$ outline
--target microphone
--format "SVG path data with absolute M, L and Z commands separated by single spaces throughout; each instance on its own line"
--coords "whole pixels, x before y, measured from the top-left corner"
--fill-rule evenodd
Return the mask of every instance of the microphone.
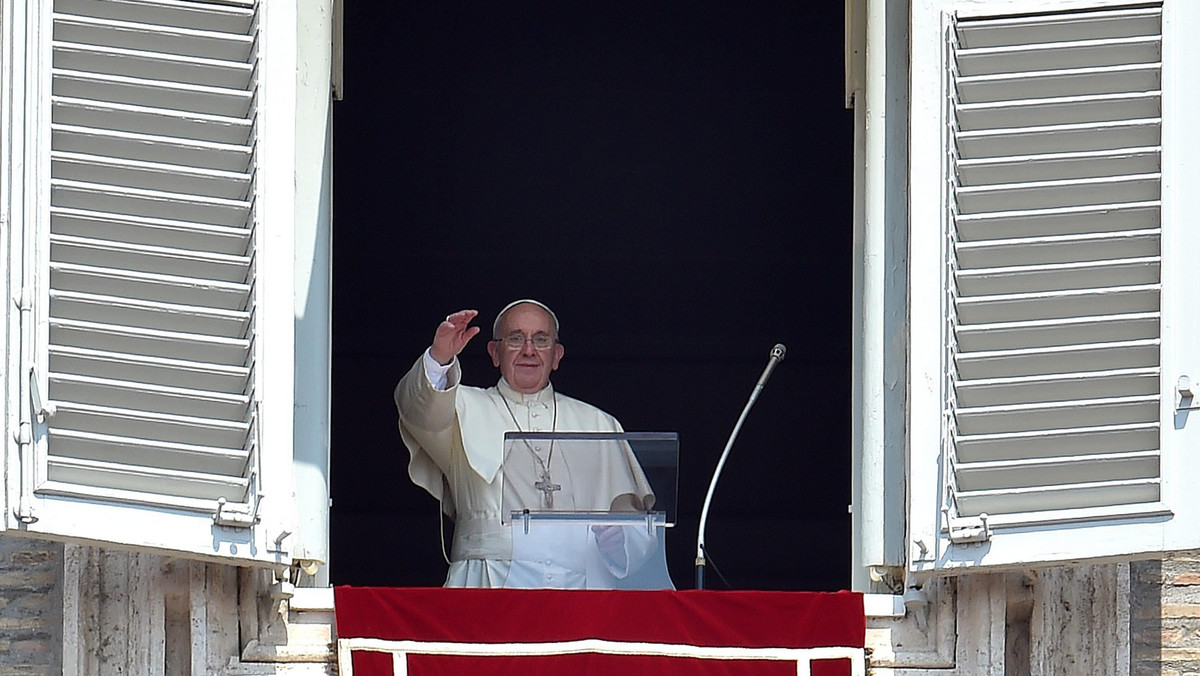
M 786 348 L 783 344 L 779 343 L 772 348 L 769 354 L 769 360 L 756 386 L 756 391 L 761 391 L 772 373 L 776 365 L 784 360 L 786 353 Z
M 769 360 L 751 394 L 735 426 L 718 462 L 702 507 L 699 524 L 695 563 L 696 567 L 696 589 L 704 589 L 704 568 L 706 564 L 705 541 L 705 532 L 708 513 L 717 482 L 737 436 L 748 414 L 775 368 L 786 356 L 786 347 L 780 343 L 773 346 L 769 354 Z

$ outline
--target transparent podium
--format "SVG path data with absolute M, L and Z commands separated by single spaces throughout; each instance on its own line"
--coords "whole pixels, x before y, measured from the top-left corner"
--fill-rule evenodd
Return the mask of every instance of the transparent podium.
M 503 477 L 502 518 L 511 529 L 513 548 L 512 565 L 505 586 L 511 588 L 596 589 L 674 589 L 665 561 L 665 530 L 674 525 L 679 441 L 677 433 L 648 433 L 506 432 Z

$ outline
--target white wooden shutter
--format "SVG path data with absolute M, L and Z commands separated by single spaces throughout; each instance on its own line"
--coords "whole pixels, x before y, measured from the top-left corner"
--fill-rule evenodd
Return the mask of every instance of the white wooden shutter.
M 935 506 L 928 495 L 913 495 L 913 504 L 937 514 L 912 517 L 926 524 L 912 555 L 917 569 L 1016 564 L 1156 551 L 1170 545 L 1165 532 L 1180 520 L 1182 503 L 1167 496 L 1164 454 L 1181 449 L 1174 435 L 1174 373 L 1166 369 L 1163 345 L 1173 327 L 1163 301 L 1167 219 L 1164 210 L 1164 54 L 1163 5 L 1070 2 L 1034 13 L 1011 14 L 1002 2 L 973 4 L 968 12 L 943 11 L 936 25 L 942 41 L 937 165 L 928 153 L 914 152 L 913 172 L 940 172 L 944 180 L 920 188 L 942 194 L 914 196 L 913 246 L 938 247 L 938 291 L 929 284 L 934 275 L 915 275 L 912 303 L 930 302 L 940 308 L 940 327 L 913 326 L 914 334 L 937 332 L 938 355 L 914 341 L 917 369 L 937 361 L 936 409 L 927 398 L 920 414 L 938 416 L 936 445 L 913 448 L 914 490 L 928 491 L 932 481 L 915 476 L 936 468 Z M 940 227 L 922 219 L 935 199 Z
M 290 439 L 264 440 L 264 397 L 272 398 L 270 409 L 291 412 L 291 381 L 270 383 L 262 363 L 269 349 L 290 358 L 290 329 L 269 326 L 275 303 L 291 308 L 291 294 L 266 295 L 267 274 L 290 278 L 290 268 L 267 264 L 267 229 L 291 230 L 290 218 L 268 222 L 263 204 L 264 166 L 291 174 L 291 156 L 266 158 L 262 10 L 251 0 L 214 3 L 173 0 L 55 0 L 53 4 L 49 107 L 48 225 L 34 247 L 43 274 L 38 285 L 35 381 L 45 403 L 38 420 L 32 473 L 27 464 L 17 516 L 28 531 L 224 557 L 284 563 L 288 533 L 278 515 L 293 503 L 289 492 L 264 490 L 264 474 L 285 471 Z M 290 249 L 273 251 L 274 261 L 292 257 Z M 290 416 L 273 427 L 291 427 Z

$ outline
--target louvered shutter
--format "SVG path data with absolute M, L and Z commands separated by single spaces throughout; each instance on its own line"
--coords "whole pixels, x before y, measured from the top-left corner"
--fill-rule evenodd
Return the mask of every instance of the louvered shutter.
M 283 469 L 290 439 L 266 439 L 263 409 L 291 412 L 291 381 L 269 383 L 262 363 L 269 349 L 289 358 L 291 326 L 271 328 L 266 317 L 279 314 L 271 303 L 291 307 L 291 294 L 267 296 L 267 275 L 290 276 L 290 267 L 267 264 L 266 229 L 291 229 L 290 218 L 268 222 L 264 208 L 265 166 L 291 177 L 291 156 L 266 158 L 262 10 L 253 1 L 212 3 L 171 0 L 54 0 L 52 22 L 47 223 L 34 248 L 43 273 L 38 289 L 36 379 L 43 401 L 33 453 L 26 464 L 18 516 L 27 530 L 213 556 L 274 562 L 286 561 L 288 491 L 265 489 Z M 271 252 L 276 259 L 291 258 L 291 249 Z M 290 415 L 274 427 L 290 429 Z
M 1183 260 L 1184 250 L 1167 251 L 1164 157 L 1165 83 L 1164 6 L 1064 3 L 1062 9 L 1006 15 L 1004 2 L 973 4 L 970 15 L 948 8 L 938 18 L 941 75 L 937 165 L 929 166 L 926 153 L 914 152 L 913 172 L 941 170 L 943 180 L 921 189 L 937 192 L 937 228 L 929 228 L 928 195 L 915 199 L 913 247 L 936 245 L 940 257 L 936 290 L 929 274 L 914 280 L 913 303 L 929 300 L 940 309 L 937 329 L 927 325 L 913 331 L 937 332 L 936 355 L 924 344 L 917 368 L 937 362 L 937 374 L 920 414 L 938 417 L 936 440 L 929 434 L 913 452 L 914 490 L 933 492 L 911 497 L 926 512 L 924 536 L 913 550 L 916 569 L 1011 564 L 1140 553 L 1170 546 L 1169 533 L 1181 519 L 1187 503 L 1165 489 L 1167 454 L 1183 450 L 1174 418 L 1176 363 L 1163 349 L 1177 328 L 1164 304 L 1165 270 Z M 915 478 L 933 469 L 938 479 Z

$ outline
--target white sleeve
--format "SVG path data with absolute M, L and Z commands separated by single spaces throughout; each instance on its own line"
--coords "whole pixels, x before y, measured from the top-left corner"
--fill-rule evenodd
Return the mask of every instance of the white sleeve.
M 448 373 L 453 363 L 443 365 L 437 362 L 431 355 L 428 348 L 423 355 L 423 362 L 425 374 L 429 382 L 435 390 L 444 391 L 448 389 L 448 382 L 449 378 Z

